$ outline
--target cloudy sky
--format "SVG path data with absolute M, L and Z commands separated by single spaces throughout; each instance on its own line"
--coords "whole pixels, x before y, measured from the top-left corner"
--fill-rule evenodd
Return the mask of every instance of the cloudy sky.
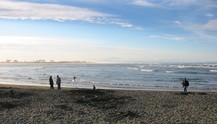
M 217 62 L 217 0 L 0 0 L 0 61 L 8 59 L 15 59 L 21 61 L 30 61 L 40 59 L 60 61 L 74 61 L 78 60 L 82 61 L 101 62 L 191 62 Z

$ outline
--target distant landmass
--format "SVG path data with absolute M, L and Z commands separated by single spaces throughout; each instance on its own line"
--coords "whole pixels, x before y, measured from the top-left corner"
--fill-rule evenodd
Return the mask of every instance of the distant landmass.
M 12 60 L 4 60 L 6 61 L 1 61 L 0 63 L 70 63 L 79 64 L 83 64 L 88 63 L 86 64 L 90 63 L 94 63 L 95 62 L 81 61 L 59 61 L 49 60 L 51 61 L 41 60 L 28 61 L 24 61 Z

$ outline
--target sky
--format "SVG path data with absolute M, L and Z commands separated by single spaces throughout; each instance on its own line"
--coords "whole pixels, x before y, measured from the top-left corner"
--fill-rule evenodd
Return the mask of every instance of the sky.
M 9 59 L 21 61 L 30 61 L 42 59 L 48 61 L 52 60 L 57 61 L 83 61 L 109 63 L 131 63 L 154 62 L 217 62 L 217 0 L 0 0 L 0 62 Z

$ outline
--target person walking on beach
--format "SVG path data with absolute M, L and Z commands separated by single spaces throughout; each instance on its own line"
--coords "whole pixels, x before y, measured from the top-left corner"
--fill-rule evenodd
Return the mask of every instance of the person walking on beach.
M 93 86 L 93 90 L 96 90 L 96 88 L 94 84 Z
M 185 78 L 182 83 L 182 84 L 184 88 L 184 92 L 187 93 L 187 88 L 189 85 L 189 81 Z
M 57 77 L 56 83 L 58 86 L 59 91 L 61 88 L 61 79 L 58 74 Z
M 53 81 L 52 76 L 50 76 L 49 81 L 50 85 L 50 89 L 54 89 L 54 85 L 53 87 L 54 84 Z

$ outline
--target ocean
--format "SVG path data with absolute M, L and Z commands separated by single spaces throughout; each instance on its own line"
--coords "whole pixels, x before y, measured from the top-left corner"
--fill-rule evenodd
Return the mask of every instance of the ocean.
M 80 64 L 58 63 L 37 63 L 33 64 L 15 63 L 5 64 L 1 63 L 0 66 L 0 83 L 28 85 L 45 85 L 49 86 L 49 77 L 52 76 L 55 83 L 56 79 L 56 75 L 59 75 L 62 81 L 62 86 L 76 88 L 92 88 L 95 84 L 96 88 L 109 89 L 122 89 L 153 90 L 157 90 L 182 91 L 183 89 L 181 84 L 183 79 L 186 78 L 190 81 L 189 91 L 204 91 L 217 92 L 217 63 L 203 63 L 197 64 L 193 63 L 153 64 Z M 75 75 L 77 77 L 75 82 L 73 79 Z

